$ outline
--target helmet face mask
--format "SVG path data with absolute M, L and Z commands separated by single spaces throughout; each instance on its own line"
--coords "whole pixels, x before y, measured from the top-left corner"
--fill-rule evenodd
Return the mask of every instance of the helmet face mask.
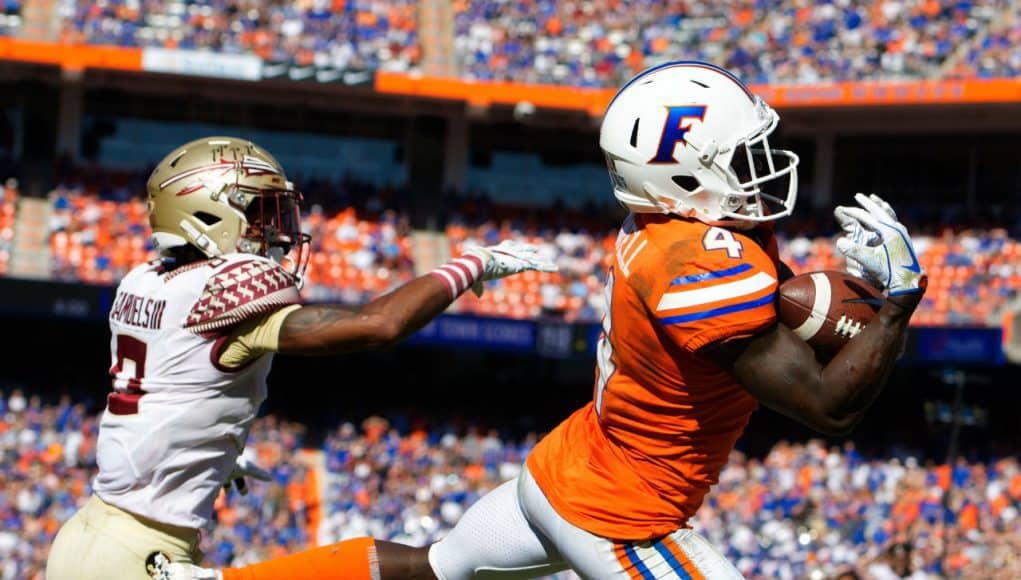
M 310 236 L 302 232 L 300 211 L 303 199 L 301 193 L 289 188 L 280 190 L 264 190 L 260 192 L 248 192 L 238 196 L 248 200 L 247 207 L 241 208 L 245 216 L 246 228 L 241 235 L 238 246 L 240 251 L 265 256 L 285 266 L 292 266 L 291 271 L 299 277 L 303 276 L 310 254 Z
M 672 62 L 641 72 L 620 90 L 605 113 L 600 138 L 618 201 L 636 213 L 669 213 L 713 224 L 744 227 L 790 215 L 796 201 L 798 157 L 792 152 L 771 148 L 768 138 L 778 126 L 779 116 L 728 71 L 702 62 Z
M 293 274 L 300 277 L 309 259 L 309 236 L 301 232 L 300 210 L 302 197 L 287 180 L 280 165 L 273 157 L 250 142 L 230 137 L 207 137 L 186 144 L 163 159 L 150 176 L 147 186 L 154 247 L 162 251 L 189 244 L 208 257 L 237 252 L 248 253 L 271 258 L 285 266 Z
M 780 118 L 770 109 L 770 119 L 761 129 L 748 138 L 737 141 L 729 164 L 725 169 L 729 172 L 735 194 L 723 200 L 723 216 L 731 219 L 753 221 L 770 221 L 790 214 L 796 201 L 798 157 L 791 151 L 771 149 L 767 138 L 776 128 Z

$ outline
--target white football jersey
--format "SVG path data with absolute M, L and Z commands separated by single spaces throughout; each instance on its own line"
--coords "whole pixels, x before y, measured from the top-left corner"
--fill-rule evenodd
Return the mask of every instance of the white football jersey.
M 97 453 L 99 471 L 93 489 L 106 503 L 163 523 L 193 528 L 204 527 L 211 519 L 214 501 L 245 445 L 248 430 L 266 393 L 266 380 L 273 354 L 267 354 L 236 370 L 224 368 L 216 361 L 232 329 L 242 322 L 299 301 L 296 279 L 270 260 L 247 254 L 231 254 L 166 271 L 158 260 L 135 267 L 120 283 L 110 313 L 113 388 L 100 424 Z

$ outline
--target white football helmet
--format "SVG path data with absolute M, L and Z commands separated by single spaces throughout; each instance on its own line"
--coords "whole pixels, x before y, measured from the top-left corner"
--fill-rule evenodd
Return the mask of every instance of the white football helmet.
M 601 125 L 600 146 L 604 151 L 617 199 L 635 213 L 670 213 L 716 225 L 744 225 L 777 219 L 792 213 L 797 193 L 797 155 L 790 151 L 770 149 L 768 138 L 779 122 L 779 115 L 727 70 L 708 63 L 682 60 L 650 68 L 629 81 L 610 102 Z M 782 177 L 788 178 L 785 193 L 781 182 L 772 183 Z M 765 191 L 767 184 L 782 191 Z

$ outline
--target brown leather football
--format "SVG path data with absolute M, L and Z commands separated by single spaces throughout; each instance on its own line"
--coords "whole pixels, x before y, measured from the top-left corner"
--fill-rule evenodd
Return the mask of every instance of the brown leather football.
M 800 337 L 817 350 L 830 354 L 836 353 L 852 338 L 862 331 L 886 300 L 881 292 L 862 279 L 840 271 L 819 271 L 794 276 L 780 285 L 778 311 L 779 321 L 790 328 Z

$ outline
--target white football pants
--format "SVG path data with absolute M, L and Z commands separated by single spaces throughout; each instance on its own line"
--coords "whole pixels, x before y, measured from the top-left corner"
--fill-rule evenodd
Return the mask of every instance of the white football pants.
M 742 579 L 740 572 L 702 537 L 690 529 L 679 529 L 656 541 L 621 542 L 599 537 L 574 526 L 558 515 L 525 467 L 520 477 L 505 483 L 471 506 L 447 536 L 429 549 L 429 561 L 440 580 L 499 579 L 518 579 L 533 578 L 571 569 L 585 579 L 600 580 L 691 580 Z

